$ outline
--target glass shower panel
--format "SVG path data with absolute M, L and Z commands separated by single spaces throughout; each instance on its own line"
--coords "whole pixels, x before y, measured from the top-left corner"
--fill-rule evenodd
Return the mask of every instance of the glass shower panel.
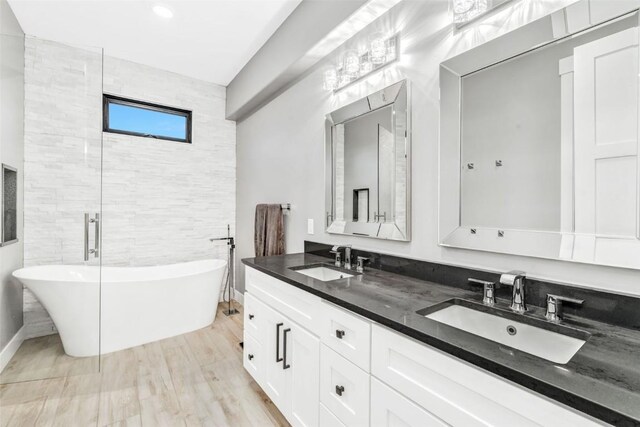
M 102 140 L 102 95 L 103 49 L 62 43 L 26 36 L 24 40 L 24 164 L 19 166 L 24 170 L 24 208 L 18 214 L 24 218 L 23 261 L 25 269 L 17 274 L 24 287 L 22 302 L 25 340 L 0 376 L 0 382 L 5 383 L 99 373 L 100 361 L 101 222 Z M 7 38 L 3 35 L 3 58 Z

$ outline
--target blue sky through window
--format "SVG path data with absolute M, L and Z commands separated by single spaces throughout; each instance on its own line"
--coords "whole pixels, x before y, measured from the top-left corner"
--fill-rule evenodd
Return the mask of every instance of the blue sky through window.
M 116 130 L 126 131 L 182 139 L 187 139 L 187 118 L 183 116 L 141 108 L 111 103 L 109 106 L 109 128 Z

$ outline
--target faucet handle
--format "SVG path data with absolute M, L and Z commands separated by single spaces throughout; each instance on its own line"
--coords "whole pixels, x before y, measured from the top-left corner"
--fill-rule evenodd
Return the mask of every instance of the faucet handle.
M 483 302 L 485 305 L 492 306 L 495 304 L 495 289 L 498 285 L 496 283 L 489 281 L 481 280 L 473 278 L 468 278 L 468 282 L 472 284 L 483 285 Z
M 577 305 L 582 305 L 584 302 L 584 300 L 568 297 L 561 296 L 553 294 L 547 294 L 547 304 L 545 316 L 548 320 L 554 322 L 558 322 L 562 317 L 562 311 L 563 303 L 569 303 Z
M 331 250 L 330 253 L 335 254 L 335 258 L 334 265 L 337 267 L 341 267 L 342 263 L 342 256 L 340 250 Z
M 364 264 L 369 261 L 369 258 L 361 256 L 357 256 L 356 261 L 356 271 L 361 273 L 364 272 Z
M 486 285 L 484 286 L 491 285 L 495 285 L 495 283 L 490 281 L 488 281 L 472 278 L 468 278 L 468 282 L 473 284 L 482 285 Z

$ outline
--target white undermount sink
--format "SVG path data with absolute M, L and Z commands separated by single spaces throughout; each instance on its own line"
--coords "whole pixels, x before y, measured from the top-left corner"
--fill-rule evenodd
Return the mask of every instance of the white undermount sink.
M 295 269 L 294 271 L 307 276 L 323 281 L 329 281 L 352 277 L 354 275 L 340 271 L 321 266 L 312 266 L 314 267 Z
M 470 308 L 462 305 L 449 305 L 444 308 L 425 315 L 425 317 L 484 338 L 539 357 L 555 363 L 567 364 L 587 340 L 581 339 L 513 320 Z

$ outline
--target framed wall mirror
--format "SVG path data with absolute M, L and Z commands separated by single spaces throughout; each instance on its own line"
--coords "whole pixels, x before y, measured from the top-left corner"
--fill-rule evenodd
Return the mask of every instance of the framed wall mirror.
M 383 239 L 410 241 L 410 144 L 408 82 L 404 80 L 330 113 L 326 118 L 326 229 L 328 233 L 344 234 Z
M 442 63 L 440 70 L 441 99 L 440 182 L 440 243 L 446 246 L 640 269 L 640 153 L 638 141 L 639 113 L 639 19 L 636 1 L 598 2 L 583 0 Z

